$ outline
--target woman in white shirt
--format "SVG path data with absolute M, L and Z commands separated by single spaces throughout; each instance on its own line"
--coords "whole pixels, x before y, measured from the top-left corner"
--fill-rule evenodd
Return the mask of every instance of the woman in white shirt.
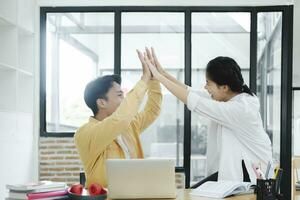
M 138 51 L 139 56 L 143 63 L 149 67 L 154 78 L 161 82 L 168 90 L 185 104 L 191 111 L 208 118 L 211 122 L 208 129 L 207 150 L 207 176 L 215 177 L 219 180 L 248 181 L 256 182 L 256 177 L 251 164 L 261 165 L 261 170 L 265 170 L 269 161 L 272 162 L 271 142 L 263 127 L 260 112 L 259 100 L 244 83 L 240 67 L 232 58 L 226 57 L 218 57 L 212 60 L 207 64 L 206 71 L 206 83 L 205 87 L 206 91 L 198 91 L 180 82 L 163 70 L 156 56 L 153 47 L 151 52 L 146 48 L 144 55 Z

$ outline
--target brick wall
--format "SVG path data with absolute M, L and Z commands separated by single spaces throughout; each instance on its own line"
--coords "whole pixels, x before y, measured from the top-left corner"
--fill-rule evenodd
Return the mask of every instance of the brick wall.
M 79 183 L 79 174 L 83 169 L 74 142 L 73 138 L 56 138 L 50 137 L 46 138 L 41 136 L 39 147 L 39 170 L 40 180 L 50 180 L 54 181 L 65 182 L 69 185 L 71 185 L 75 183 Z M 177 188 L 184 188 L 184 175 L 181 173 L 176 173 L 176 182 Z
M 60 181 L 65 182 L 69 185 L 76 183 L 79 183 L 79 174 L 83 169 L 75 146 L 73 138 L 52 138 L 54 137 L 45 138 L 41 137 L 39 147 L 39 163 L 40 161 L 39 170 L 40 180 L 45 180 Z

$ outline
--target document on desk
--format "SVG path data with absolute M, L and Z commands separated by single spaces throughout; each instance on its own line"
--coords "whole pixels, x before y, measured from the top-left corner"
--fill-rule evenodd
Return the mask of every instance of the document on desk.
M 297 175 L 296 173 L 297 177 L 296 184 L 295 184 L 297 192 L 298 191 L 300 191 L 300 169 L 297 169 Z
M 198 187 L 199 188 L 193 189 L 190 193 L 190 195 L 195 196 L 201 196 L 213 198 L 224 198 L 233 195 L 245 193 L 249 193 L 253 190 L 251 190 L 251 186 L 253 186 L 253 183 L 247 182 L 226 181 L 217 181 L 219 182 L 212 181 L 208 181 Z

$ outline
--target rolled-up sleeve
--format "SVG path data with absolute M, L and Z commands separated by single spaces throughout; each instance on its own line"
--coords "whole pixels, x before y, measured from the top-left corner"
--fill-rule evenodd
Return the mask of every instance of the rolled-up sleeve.
M 188 86 L 187 90 L 190 92 L 190 91 L 195 93 L 200 96 L 206 98 L 211 99 L 211 97 L 208 92 L 204 89 L 201 89 Z
M 244 105 L 240 102 L 234 101 L 222 102 L 211 99 L 205 98 L 200 96 L 196 93 L 192 91 L 189 91 L 187 99 L 187 105 L 188 109 L 200 115 L 208 118 L 218 123 L 228 126 L 236 126 L 237 122 L 238 124 L 241 119 L 241 116 L 243 116 L 245 111 Z
M 187 106 L 189 110 L 194 111 L 196 107 L 199 100 L 200 100 L 200 96 L 194 92 L 190 90 L 189 91 L 187 99 Z

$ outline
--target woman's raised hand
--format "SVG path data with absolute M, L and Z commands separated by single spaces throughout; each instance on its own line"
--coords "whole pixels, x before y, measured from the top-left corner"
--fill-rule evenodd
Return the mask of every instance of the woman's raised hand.
M 161 75 L 160 71 L 164 71 L 162 70 L 158 70 L 156 63 L 159 65 L 160 69 L 162 69 L 159 63 L 160 62 L 155 62 L 157 61 L 156 55 L 155 58 L 151 53 L 150 51 L 146 46 L 145 50 L 144 55 L 141 51 L 137 50 L 138 55 L 143 67 L 143 72 L 147 71 L 151 72 L 152 78 L 156 79 Z M 152 52 L 155 53 L 153 48 L 152 47 Z M 148 69 L 145 69 L 146 68 Z
M 155 64 L 153 64 L 154 59 L 153 61 L 152 57 L 150 53 L 150 59 L 148 56 L 146 52 L 144 54 L 144 59 L 147 65 L 151 72 L 153 77 L 158 80 L 159 80 L 159 77 L 162 76 L 156 67 Z M 151 61 L 152 59 L 152 63 Z
M 157 56 L 156 55 L 155 51 L 153 47 L 151 47 L 151 51 L 154 62 L 157 69 L 161 74 L 164 74 L 165 72 L 163 68 L 162 67 L 162 66 L 158 60 Z

